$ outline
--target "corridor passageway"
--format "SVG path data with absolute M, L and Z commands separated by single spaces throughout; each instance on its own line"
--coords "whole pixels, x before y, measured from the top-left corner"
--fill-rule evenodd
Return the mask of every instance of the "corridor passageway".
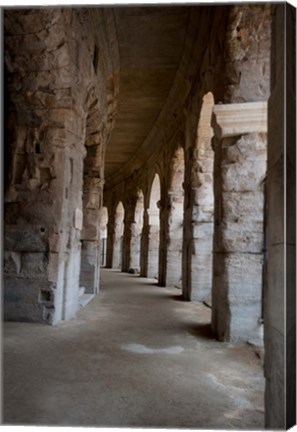
M 202 303 L 182 301 L 179 289 L 158 287 L 153 279 L 148 279 L 111 269 L 101 269 L 101 291 L 74 319 L 51 326 L 35 323 L 6 322 L 4 326 L 4 423 L 21 424 L 83 426 L 207 428 L 216 429 L 264 429 L 264 411 L 263 402 L 264 383 L 263 370 L 254 348 L 249 345 L 214 341 L 209 326 L 211 310 Z

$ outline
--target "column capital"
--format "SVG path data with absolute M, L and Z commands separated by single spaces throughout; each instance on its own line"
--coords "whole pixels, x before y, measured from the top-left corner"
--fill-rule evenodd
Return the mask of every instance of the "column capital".
M 220 138 L 224 138 L 242 135 L 249 133 L 267 133 L 267 104 L 266 100 L 261 102 L 252 102 L 233 104 L 220 104 L 214 105 L 213 112 L 213 126 L 216 133 L 218 133 Z

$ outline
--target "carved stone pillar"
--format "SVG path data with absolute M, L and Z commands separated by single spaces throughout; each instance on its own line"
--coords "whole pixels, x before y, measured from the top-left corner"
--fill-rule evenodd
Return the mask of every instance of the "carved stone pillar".
M 264 182 L 266 174 L 267 122 L 267 102 L 255 102 L 241 104 L 215 105 L 213 123 L 215 135 L 215 158 L 214 181 L 215 209 L 213 256 L 212 326 L 214 332 L 219 340 L 248 340 L 257 335 L 261 313 L 262 290 L 263 241 L 264 205 Z

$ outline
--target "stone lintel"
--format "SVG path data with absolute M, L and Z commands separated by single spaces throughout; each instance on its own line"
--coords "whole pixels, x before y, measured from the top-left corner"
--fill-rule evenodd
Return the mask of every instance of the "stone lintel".
M 261 102 L 253 102 L 233 104 L 222 104 L 214 105 L 213 111 L 215 119 L 214 129 L 219 133 L 219 138 L 224 138 L 238 136 L 249 133 L 267 133 L 267 104 L 266 100 Z

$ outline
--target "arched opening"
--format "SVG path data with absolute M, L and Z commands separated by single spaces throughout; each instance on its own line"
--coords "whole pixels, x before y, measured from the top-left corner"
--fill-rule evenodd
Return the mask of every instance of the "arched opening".
M 113 253 L 112 268 L 119 269 L 121 269 L 122 265 L 122 252 L 123 244 L 124 224 L 124 220 L 125 212 L 124 207 L 121 201 L 120 201 L 116 207 L 114 223 L 114 236 Z
M 182 147 L 179 147 L 174 154 L 171 165 L 171 179 L 168 193 L 169 197 L 169 207 L 168 232 L 167 266 L 166 275 L 166 286 L 175 286 L 182 289 L 182 256 L 183 234 L 184 204 L 184 191 L 183 187 L 185 166 L 184 161 L 184 151 Z
M 100 211 L 100 266 L 105 268 L 106 264 L 106 260 L 107 242 L 107 233 L 108 215 L 108 211 L 107 207 L 102 207 Z
M 190 226 L 185 226 L 185 231 L 190 240 L 188 247 L 183 259 L 183 288 L 183 294 L 186 299 L 191 300 L 211 302 L 212 276 L 212 261 L 214 218 L 214 201 L 213 182 L 214 160 L 214 153 L 212 145 L 213 130 L 211 126 L 211 122 L 214 103 L 213 93 L 209 92 L 203 98 L 197 130 L 196 140 L 194 144 L 193 153 L 193 163 L 191 173 L 191 194 L 189 206 L 190 208 Z
M 143 226 L 144 202 L 144 197 L 143 193 L 140 189 L 137 194 L 137 200 L 135 208 L 134 221 L 132 225 L 131 248 L 130 268 L 129 271 L 135 273 L 140 273 L 141 247 L 141 237 Z
M 149 205 L 148 214 L 148 224 L 149 228 L 148 243 L 147 272 L 147 277 L 152 278 L 158 279 L 159 271 L 158 267 L 159 265 L 159 249 L 160 227 L 159 203 L 161 196 L 160 178 L 158 174 L 155 174 L 151 189 Z

